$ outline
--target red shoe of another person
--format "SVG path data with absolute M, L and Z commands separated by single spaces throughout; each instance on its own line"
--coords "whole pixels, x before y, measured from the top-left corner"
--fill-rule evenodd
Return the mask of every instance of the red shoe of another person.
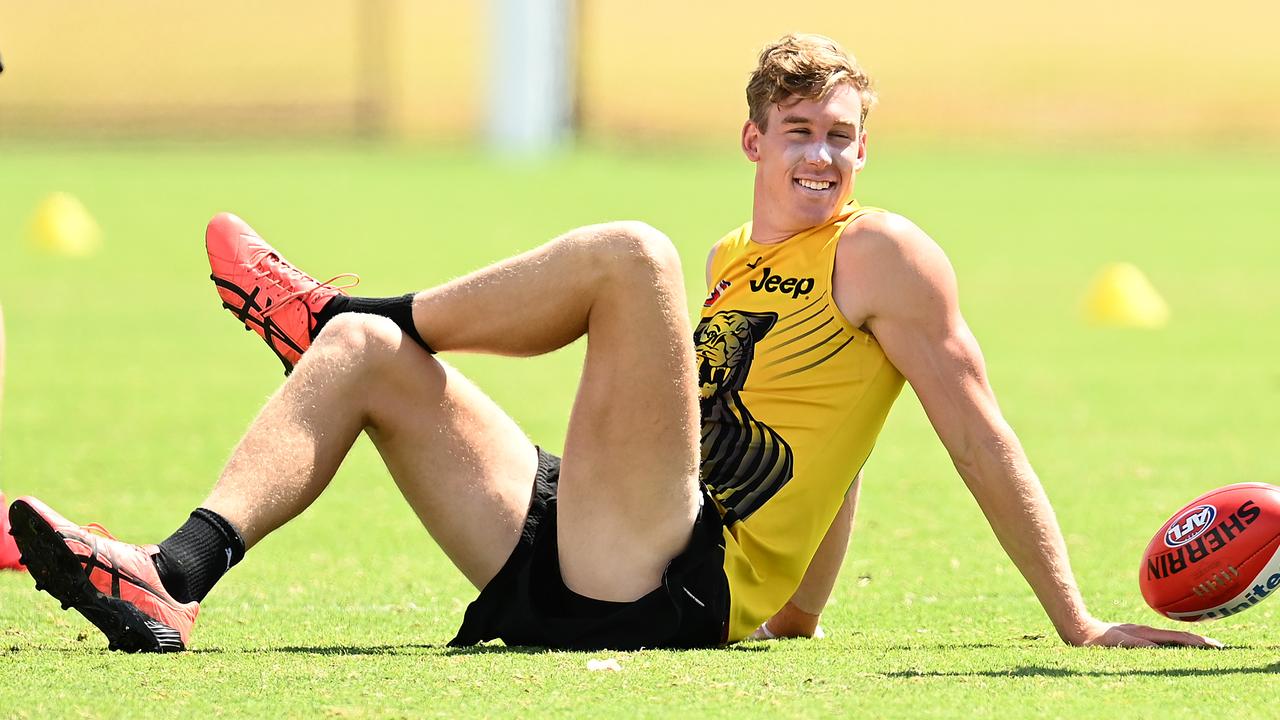
M 8 513 L 8 506 L 4 494 L 0 492 L 0 570 L 6 569 L 22 571 L 26 569 L 22 562 L 19 550 L 10 532 Z
M 220 213 L 209 222 L 206 233 L 206 246 L 213 280 L 224 305 L 247 328 L 256 331 L 283 363 L 287 376 L 311 343 L 311 334 L 316 325 L 315 315 L 335 295 L 360 283 L 357 275 L 347 273 L 321 282 L 291 265 L 240 218 L 230 213 Z M 353 283 L 335 287 L 332 282 L 345 278 L 354 279 Z
M 153 558 L 157 546 L 136 546 L 115 540 L 100 525 L 81 527 L 69 522 L 36 498 L 24 497 L 15 501 L 10 509 L 12 532 L 37 589 L 46 591 L 61 602 L 64 610 L 73 607 L 107 636 L 109 649 L 130 652 L 175 652 L 186 649 L 199 608 L 196 602 L 178 603 L 161 584 Z

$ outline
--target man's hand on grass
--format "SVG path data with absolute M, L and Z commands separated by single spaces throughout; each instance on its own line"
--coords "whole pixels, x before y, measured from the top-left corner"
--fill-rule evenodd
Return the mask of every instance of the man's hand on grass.
M 1223 647 L 1222 643 L 1211 638 L 1193 633 L 1162 629 L 1136 624 L 1119 624 L 1090 619 L 1085 630 L 1077 637 L 1064 639 L 1070 644 L 1081 646 L 1127 647 L 1183 646 L 1219 649 Z
M 767 640 L 791 638 L 822 638 L 826 636 L 818 622 L 821 615 L 805 612 L 788 600 L 785 606 L 768 620 L 760 625 L 747 639 L 754 640 Z

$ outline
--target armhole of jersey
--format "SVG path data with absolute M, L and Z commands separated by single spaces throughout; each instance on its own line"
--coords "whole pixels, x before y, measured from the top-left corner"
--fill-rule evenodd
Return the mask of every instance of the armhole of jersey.
M 709 273 L 708 292 L 712 291 L 711 285 L 720 274 L 724 273 L 725 259 L 725 244 L 742 240 L 743 226 L 721 237 L 713 246 L 713 252 L 708 265 Z
M 704 269 L 707 291 L 710 292 L 717 276 L 721 272 L 720 263 L 723 252 L 723 239 L 717 241 L 712 245 L 711 255 Z
M 844 328 L 855 335 L 864 335 L 871 337 L 870 333 L 865 329 L 853 325 L 839 308 L 835 298 L 835 283 L 834 274 L 836 258 L 839 244 L 845 229 L 865 215 L 886 211 L 879 208 L 864 206 L 858 209 L 845 223 L 840 233 L 832 243 L 832 247 L 827 260 L 827 270 L 831 295 L 830 305 L 833 314 L 840 322 Z

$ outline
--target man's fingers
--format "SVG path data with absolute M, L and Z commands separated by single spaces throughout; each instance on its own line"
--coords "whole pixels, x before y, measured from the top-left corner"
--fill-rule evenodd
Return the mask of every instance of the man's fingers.
M 765 621 L 746 639 L 751 640 L 772 640 L 809 637 L 816 639 L 821 639 L 825 637 L 825 633 L 820 625 L 815 627 L 812 633 L 806 633 L 800 630 L 793 628 L 789 630 L 779 630 L 775 632 L 769 621 Z M 778 621 L 775 615 L 773 622 Z
M 1132 648 L 1137 648 L 1158 647 L 1157 643 L 1143 638 L 1136 635 L 1131 635 L 1116 628 L 1109 632 L 1104 636 L 1102 644 L 1110 645 L 1115 647 Z
M 1211 638 L 1188 632 L 1169 630 L 1139 625 L 1125 626 L 1121 629 L 1128 635 L 1141 637 L 1161 645 L 1177 645 L 1220 649 L 1224 646 L 1218 641 Z
M 750 640 L 770 640 L 777 639 L 777 635 L 771 631 L 766 620 L 747 638 Z

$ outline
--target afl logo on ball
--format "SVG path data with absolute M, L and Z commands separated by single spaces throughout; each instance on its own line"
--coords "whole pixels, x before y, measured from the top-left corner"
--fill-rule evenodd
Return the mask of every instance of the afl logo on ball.
M 1206 504 L 1197 506 L 1189 509 L 1175 517 L 1165 533 L 1164 540 L 1165 545 L 1171 548 L 1183 546 L 1201 535 L 1208 530 L 1216 517 L 1217 512 L 1215 506 Z

